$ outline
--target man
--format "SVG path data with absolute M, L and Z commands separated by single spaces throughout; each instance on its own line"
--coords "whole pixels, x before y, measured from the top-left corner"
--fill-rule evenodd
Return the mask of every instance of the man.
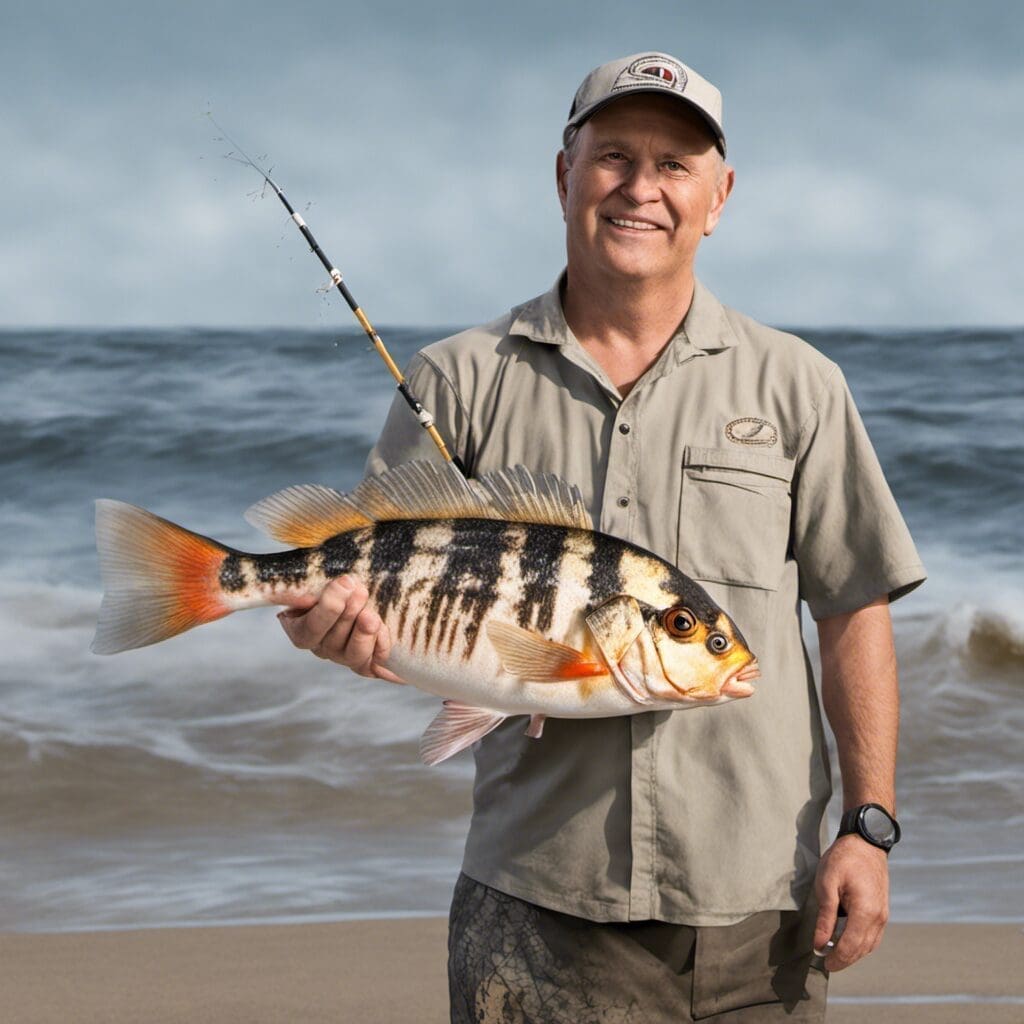
M 566 224 L 567 270 L 550 292 L 485 325 L 430 346 L 411 364 L 410 381 L 473 475 L 520 462 L 578 484 L 600 529 L 653 550 L 699 581 L 737 623 L 759 660 L 763 677 L 753 698 L 720 708 L 582 721 L 550 721 L 539 743 L 512 720 L 477 744 L 473 819 L 452 907 L 449 969 L 453 1021 L 822 1020 L 826 981 L 820 958 L 843 907 L 848 926 L 822 964 L 829 972 L 850 965 L 877 947 L 887 916 L 887 853 L 893 839 L 897 680 L 888 602 L 916 587 L 925 575 L 838 367 L 805 343 L 723 307 L 694 277 L 695 250 L 718 223 L 735 180 L 725 156 L 720 93 L 691 69 L 664 53 L 647 53 L 614 61 L 591 72 L 577 92 L 556 164 L 557 186 Z M 294 644 L 365 674 L 386 678 L 390 639 L 359 581 L 344 579 L 329 586 L 315 606 L 281 619 Z M 857 817 L 820 857 L 822 818 L 830 788 L 817 699 L 800 632 L 800 598 L 819 624 L 823 702 L 838 743 L 845 807 Z M 432 452 L 413 418 L 399 402 L 367 464 L 370 472 Z

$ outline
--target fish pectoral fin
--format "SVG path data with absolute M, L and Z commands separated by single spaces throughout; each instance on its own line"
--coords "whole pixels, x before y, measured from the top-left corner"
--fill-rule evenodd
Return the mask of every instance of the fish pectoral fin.
M 245 519 L 279 541 L 305 547 L 316 547 L 331 537 L 368 525 L 371 521 L 347 496 L 331 488 L 320 485 L 300 485 L 286 488 L 256 503 L 245 512 Z
M 524 680 L 535 682 L 560 682 L 607 674 L 607 668 L 575 648 L 545 638 L 534 632 L 503 622 L 489 622 L 486 628 L 487 634 L 498 653 L 505 671 Z
M 529 723 L 524 735 L 536 739 L 541 738 L 546 718 L 545 714 L 535 714 L 530 716 Z
M 508 716 L 499 712 L 467 705 L 451 700 L 445 700 L 442 709 L 428 726 L 420 741 L 420 757 L 425 764 L 433 766 L 461 751 L 496 728 Z

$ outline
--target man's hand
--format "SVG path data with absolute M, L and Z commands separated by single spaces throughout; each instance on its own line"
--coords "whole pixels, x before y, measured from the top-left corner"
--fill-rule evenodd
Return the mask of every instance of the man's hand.
M 819 620 L 818 625 L 822 665 L 822 700 L 836 739 L 846 807 L 877 803 L 892 810 L 895 806 L 894 782 L 898 724 L 898 695 L 897 668 L 887 596 L 882 596 L 855 611 Z M 833 931 L 840 903 L 848 914 L 845 932 L 824 962 L 829 971 L 842 970 L 877 948 L 888 917 L 888 866 L 886 853 L 855 834 L 839 837 L 822 856 L 815 885 L 820 908 L 814 939 L 814 949 L 823 950 Z
M 373 610 L 367 607 L 368 591 L 362 583 L 348 576 L 342 576 L 327 585 L 318 598 L 310 597 L 299 605 L 279 613 L 278 618 L 285 632 L 296 647 L 310 651 L 318 657 L 343 665 L 359 675 L 383 679 L 395 683 L 404 682 L 384 666 L 392 645 L 387 627 Z
M 844 932 L 824 962 L 827 970 L 834 972 L 850 966 L 876 949 L 880 943 L 888 917 L 888 866 L 886 853 L 853 834 L 838 838 L 823 855 L 819 864 L 816 881 L 816 892 L 819 908 L 813 942 L 814 951 L 824 951 L 836 925 L 840 904 L 846 910 L 847 920 Z

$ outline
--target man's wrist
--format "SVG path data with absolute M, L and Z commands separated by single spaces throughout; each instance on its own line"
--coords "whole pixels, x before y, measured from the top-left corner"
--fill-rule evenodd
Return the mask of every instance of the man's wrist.
M 841 820 L 837 838 L 849 835 L 855 835 L 864 841 L 888 854 L 901 837 L 901 829 L 894 816 L 882 805 L 874 803 L 865 803 L 851 808 L 843 813 Z

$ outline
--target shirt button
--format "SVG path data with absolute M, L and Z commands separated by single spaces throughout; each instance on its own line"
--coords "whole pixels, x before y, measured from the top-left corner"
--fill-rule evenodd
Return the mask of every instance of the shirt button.
M 625 508 L 629 506 L 630 500 L 628 497 L 620 497 L 617 503 L 620 507 Z
M 624 435 L 630 433 L 630 426 L 625 423 L 621 423 L 618 428 L 620 433 Z

